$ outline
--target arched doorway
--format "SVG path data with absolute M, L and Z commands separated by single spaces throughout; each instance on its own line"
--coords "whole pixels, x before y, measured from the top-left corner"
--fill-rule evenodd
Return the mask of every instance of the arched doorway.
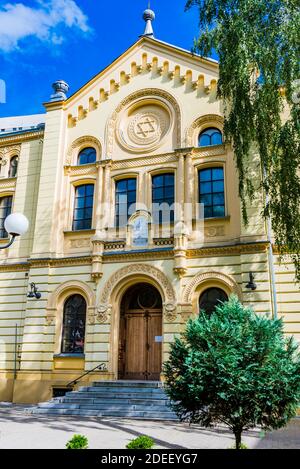
M 228 297 L 226 293 L 221 289 L 216 287 L 212 287 L 214 288 L 209 288 L 205 290 L 204 291 L 201 295 L 199 299 L 199 310 L 205 311 L 208 315 L 211 315 L 217 306 L 224 302 L 228 301 Z
M 124 294 L 121 302 L 120 317 L 118 375 L 119 379 L 136 380 L 159 380 L 162 366 L 162 300 L 160 294 L 155 287 L 146 283 L 139 283 L 129 288 Z

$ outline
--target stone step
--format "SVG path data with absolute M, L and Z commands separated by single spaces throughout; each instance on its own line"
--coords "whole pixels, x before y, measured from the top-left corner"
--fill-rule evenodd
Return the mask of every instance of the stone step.
M 107 411 L 103 410 L 102 411 L 96 410 L 68 409 L 60 409 L 54 408 L 50 409 L 44 408 L 36 408 L 34 414 L 60 415 L 67 415 L 89 417 L 119 417 L 136 419 L 155 420 L 178 420 L 178 417 L 174 413 L 170 412 L 159 412 L 137 411 L 119 411 L 111 410 Z
M 123 380 L 121 381 L 99 381 L 93 382 L 91 386 L 94 387 L 108 387 L 113 388 L 117 387 L 121 388 L 125 387 L 136 388 L 136 387 L 141 388 L 163 388 L 163 383 L 159 381 L 139 381 Z
M 179 420 L 170 406 L 170 401 L 164 390 L 161 382 L 155 381 L 98 381 L 89 386 L 82 386 L 77 391 L 67 392 L 65 396 L 58 397 L 46 402 L 38 404 L 38 406 L 32 409 L 28 409 L 29 413 L 57 415 L 71 415 L 101 417 L 119 417 L 136 419 L 159 420 Z
M 66 403 L 91 404 L 100 404 L 104 402 L 110 404 L 130 404 L 134 405 L 143 404 L 152 405 L 167 406 L 170 400 L 166 399 L 146 399 L 148 400 L 135 398 L 129 399 L 125 398 L 103 399 L 85 398 L 81 396 L 77 398 L 73 396 L 74 397 L 65 397 L 57 398 L 49 402 Z
M 69 398 L 86 397 L 96 399 L 94 398 L 103 399 L 122 399 L 141 398 L 145 400 L 157 398 L 166 399 L 166 395 L 164 394 L 159 395 L 155 393 L 142 393 L 126 391 L 127 392 L 105 392 L 105 393 L 97 391 L 84 391 L 82 392 L 76 392 L 72 393 L 68 392 L 65 396 Z
M 54 403 L 48 402 L 46 403 L 39 403 L 37 408 L 56 409 L 69 409 L 96 410 L 103 411 L 101 410 L 110 411 L 133 411 L 138 410 L 136 411 L 156 412 L 154 411 L 161 412 L 161 406 L 151 406 L 143 404 L 134 405 L 130 404 L 118 405 L 112 404 L 114 405 L 104 403 L 100 404 L 92 404 L 58 403 Z M 169 412 L 167 405 L 163 412 Z
M 120 393 L 127 392 L 143 394 L 151 393 L 156 394 L 160 394 L 164 395 L 165 393 L 163 389 L 164 388 L 152 388 L 148 387 L 144 388 L 133 387 L 127 386 L 120 387 L 100 386 L 102 387 L 94 386 L 87 386 L 83 387 L 79 387 L 78 392 L 94 392 L 109 393 L 107 392 L 114 393 Z M 75 391 L 71 391 L 69 392 L 73 392 Z

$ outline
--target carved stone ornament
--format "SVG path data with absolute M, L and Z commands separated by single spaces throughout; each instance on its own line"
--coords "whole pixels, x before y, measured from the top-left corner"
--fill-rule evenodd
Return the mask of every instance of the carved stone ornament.
M 171 109 L 174 114 L 173 118 L 176 126 L 176 145 L 179 149 L 181 145 L 181 115 L 180 108 L 175 98 L 169 93 L 163 90 L 155 88 L 147 88 L 138 91 L 128 96 L 121 102 L 108 120 L 107 124 L 106 135 L 107 148 L 106 150 L 107 158 L 112 158 L 116 134 L 117 133 L 118 142 L 126 146 L 130 145 L 130 140 L 127 134 L 127 130 L 133 144 L 136 138 L 140 143 L 135 143 L 135 151 L 144 151 L 150 148 L 152 149 L 160 142 L 162 137 L 170 126 L 170 115 Z M 122 117 L 126 110 L 138 100 L 140 100 L 140 105 L 134 114 L 133 123 L 129 117 L 129 128 L 118 129 L 123 122 Z M 147 99 L 156 100 L 156 105 L 150 107 L 156 111 L 147 110 Z M 157 140 L 149 144 L 149 148 L 142 144 L 148 140 L 153 138 Z M 145 106 L 143 111 L 143 98 L 145 101 Z
M 110 315 L 111 311 L 111 305 L 99 305 L 97 308 L 96 313 L 96 317 L 98 322 L 101 323 L 107 323 L 109 320 Z
M 176 305 L 172 303 L 168 303 L 164 305 L 164 316 L 167 322 L 173 322 L 176 320 L 177 316 L 177 312 Z
M 138 152 L 154 149 L 157 145 L 161 143 L 163 139 L 169 130 L 171 124 L 169 111 L 157 101 L 157 103 L 151 105 L 143 104 L 142 100 L 140 107 L 132 112 L 130 108 L 125 110 L 120 116 L 116 134 L 120 145 L 131 151 Z
M 77 155 L 83 148 L 88 147 L 92 147 L 96 149 L 97 153 L 97 160 L 101 160 L 101 145 L 100 141 L 96 138 L 92 136 L 84 136 L 77 139 L 69 146 L 66 157 L 65 164 L 68 165 L 76 165 L 76 159 Z
M 104 286 L 101 296 L 101 303 L 105 305 L 109 304 L 110 297 L 115 287 L 124 279 L 129 276 L 139 275 L 142 274 L 149 277 L 155 281 L 163 291 L 164 295 L 164 300 L 170 303 L 176 303 L 176 296 L 173 287 L 168 278 L 165 274 L 155 267 L 151 265 L 147 264 L 132 264 L 124 267 L 116 271 L 108 280 Z

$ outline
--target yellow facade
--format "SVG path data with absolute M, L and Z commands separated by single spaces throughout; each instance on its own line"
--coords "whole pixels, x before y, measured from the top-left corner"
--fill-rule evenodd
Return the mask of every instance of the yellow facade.
M 85 378 L 86 383 L 96 379 L 118 379 L 120 305 L 126 289 L 140 282 L 150 283 L 159 291 L 163 304 L 163 360 L 167 356 L 170 344 L 192 314 L 197 314 L 200 295 L 209 287 L 221 288 L 227 295 L 234 293 L 258 312 L 274 315 L 268 234 L 261 213 L 264 195 L 259 192 L 249 208 L 249 223 L 246 228 L 242 222 L 234 157 L 230 146 L 225 144 L 198 148 L 198 137 L 201 130 L 212 127 L 222 130 L 222 103 L 216 99 L 217 64 L 153 39 L 143 37 L 119 58 L 66 101 L 46 103 L 46 125 L 44 129 L 0 137 L 0 156 L 7 165 L 2 166 L 0 177 L 0 197 L 13 195 L 13 211 L 25 213 L 30 222 L 30 230 L 8 249 L 0 252 L 0 401 L 33 403 L 51 398 L 53 386 L 62 386 L 101 363 L 105 363 L 107 371 L 92 373 Z M 148 247 L 140 249 L 132 245 L 132 224 L 120 231 L 117 238 L 111 234 L 114 217 L 116 181 L 129 176 L 137 179 L 137 202 L 141 208 L 151 205 L 151 176 L 166 172 L 175 174 L 175 197 L 178 207 L 176 217 L 188 229 L 167 233 L 150 222 Z M 205 219 L 200 235 L 195 229 L 196 207 L 198 200 L 198 170 L 212 167 L 224 167 L 225 193 L 225 217 Z M 284 319 L 286 333 L 300 339 L 300 291 L 294 280 L 293 264 L 290 260 L 280 263 L 274 255 L 278 316 Z M 70 295 L 79 293 L 86 300 L 87 310 L 84 357 L 64 356 L 60 353 L 64 304 Z M 94 184 L 93 224 L 91 230 L 71 231 L 75 192 L 77 185 Z M 160 131 L 153 138 L 135 131 L 142 119 L 157 119 Z M 77 166 L 78 153 L 85 147 L 94 147 L 98 155 L 96 163 Z M 6 169 L 11 157 L 19 156 L 17 177 L 9 178 Z M 42 295 L 39 300 L 26 298 L 31 281 L 37 285 Z M 246 288 L 250 272 L 254 272 L 257 289 L 253 291 Z M 254 154 L 251 163 L 258 187 L 260 179 L 256 158 Z M 184 204 L 191 207 L 191 215 Z

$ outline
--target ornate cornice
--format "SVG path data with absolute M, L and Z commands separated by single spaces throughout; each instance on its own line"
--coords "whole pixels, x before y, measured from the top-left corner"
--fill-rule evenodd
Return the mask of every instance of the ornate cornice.
M 236 255 L 252 253 L 262 253 L 267 251 L 269 244 L 266 240 L 265 242 L 254 243 L 233 245 L 222 246 L 210 247 L 206 247 L 195 249 L 187 249 L 187 258 L 210 257 L 221 256 Z
M 154 155 L 143 157 L 127 159 L 123 161 L 121 160 L 112 162 L 112 170 L 116 170 L 132 168 L 148 166 L 150 165 L 163 164 L 175 163 L 179 160 L 176 152 L 171 152 L 173 153 L 168 153 L 164 154 Z
M 174 256 L 173 248 L 169 250 L 148 251 L 138 252 L 133 252 L 135 251 L 123 253 L 122 252 L 118 253 L 104 253 L 103 258 L 103 264 L 121 262 L 146 260 L 165 259 L 172 259 Z
M 56 259 L 30 259 L 28 262 L 29 267 L 32 268 L 47 267 L 51 267 L 55 266 L 62 267 L 68 265 L 87 265 L 91 264 L 92 260 L 92 256 L 86 256 L 82 257 L 72 257 Z
M 9 144 L 14 143 L 22 143 L 22 142 L 34 139 L 39 139 L 44 136 L 44 130 L 40 130 L 42 131 L 34 131 L 30 132 L 30 131 L 25 133 L 6 136 L 0 136 L 0 146 Z

